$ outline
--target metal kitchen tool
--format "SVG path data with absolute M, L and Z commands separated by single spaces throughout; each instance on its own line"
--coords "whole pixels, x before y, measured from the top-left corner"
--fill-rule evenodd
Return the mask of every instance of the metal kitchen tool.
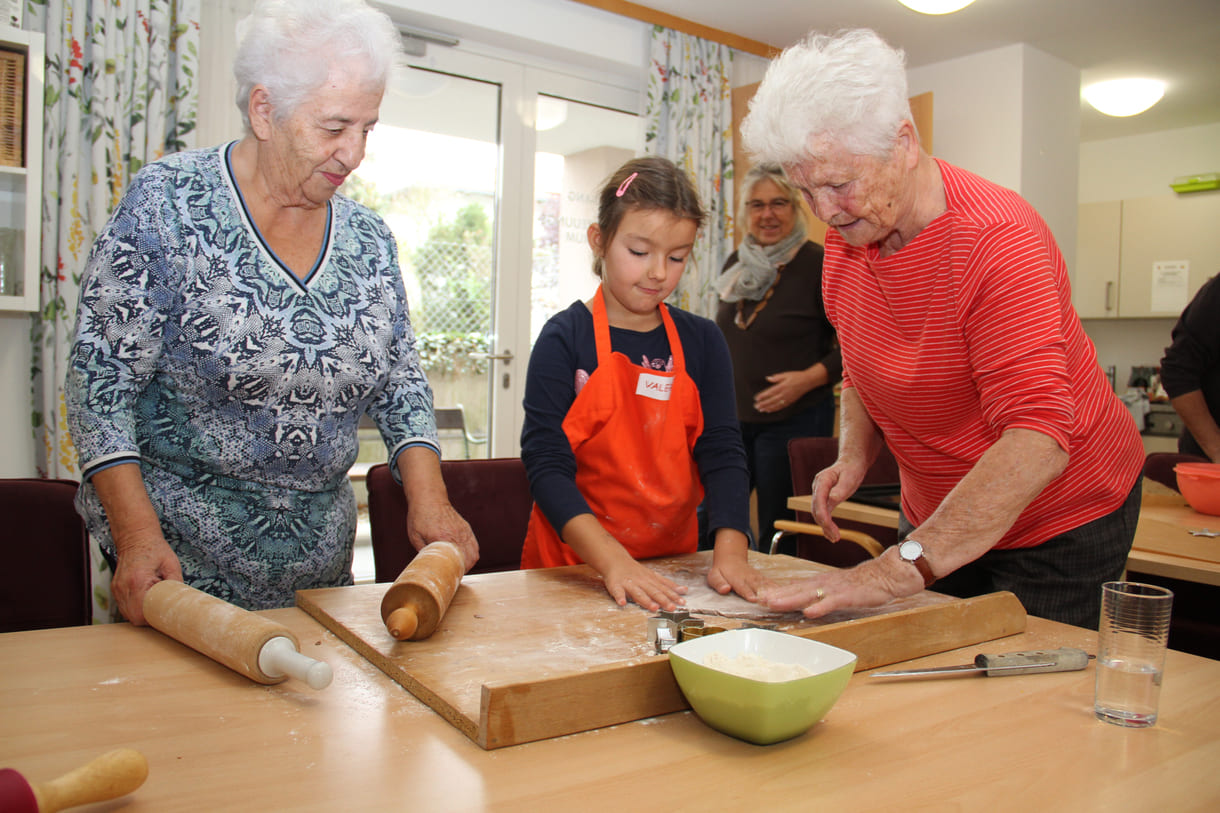
M 688 639 L 725 631 L 727 627 L 708 625 L 703 619 L 691 617 L 693 613 L 715 615 L 726 617 L 738 617 L 726 613 L 710 610 L 693 610 L 680 609 L 673 611 L 662 611 L 656 616 L 648 617 L 648 642 L 654 646 L 657 654 L 664 654 L 675 644 Z M 740 626 L 775 630 L 777 624 L 743 622 Z
M 1213 538 L 1220 537 L 1220 531 L 1212 530 L 1208 528 L 1203 528 L 1201 529 L 1190 529 L 1189 532 L 1192 536 Z
M 984 653 L 977 654 L 972 664 L 879 672 L 873 673 L 872 677 L 894 677 L 981 674 L 988 676 L 999 676 L 1083 670 L 1094 656 L 1076 648 L 1062 648 L 1053 650 L 1026 651 L 992 655 Z

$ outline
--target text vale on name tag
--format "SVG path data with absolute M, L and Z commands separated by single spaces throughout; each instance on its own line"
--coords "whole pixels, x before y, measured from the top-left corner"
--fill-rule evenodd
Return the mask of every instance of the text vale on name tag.
M 646 373 L 642 373 L 638 376 L 636 394 L 642 396 L 661 401 L 669 401 L 673 383 L 673 377 Z

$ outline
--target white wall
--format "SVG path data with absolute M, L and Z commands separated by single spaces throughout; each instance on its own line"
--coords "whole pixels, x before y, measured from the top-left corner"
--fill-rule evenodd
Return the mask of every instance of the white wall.
M 1076 239 L 1079 120 L 1079 71 L 1070 65 L 1022 43 L 914 69 L 907 72 L 910 96 L 932 92 L 934 155 L 1021 194 L 1047 222 L 1069 264 L 1074 260 Z
M 1220 172 L 1220 122 L 1175 130 L 1084 143 L 1080 149 L 1079 175 L 1080 203 L 1118 200 L 1172 194 L 1169 185 L 1175 177 L 1211 172 Z
M 926 92 L 933 93 L 933 143 L 936 156 L 984 177 L 1000 185 L 1020 192 L 1021 178 L 1022 46 L 1015 45 L 913 69 L 908 71 L 909 95 L 916 96 Z

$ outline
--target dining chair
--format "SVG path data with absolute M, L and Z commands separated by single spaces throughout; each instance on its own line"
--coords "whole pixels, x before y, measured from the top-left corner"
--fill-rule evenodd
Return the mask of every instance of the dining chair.
M 0 547 L 4 565 L 0 570 L 0 632 L 5 632 L 86 625 L 92 621 L 91 585 L 87 530 L 74 505 L 78 483 L 64 479 L 13 478 L 0 480 L 0 516 L 4 516 L 6 527 Z
M 777 550 L 779 541 L 788 534 L 795 534 L 796 557 L 840 567 L 848 567 L 879 555 L 884 548 L 897 543 L 897 530 L 886 526 L 851 520 L 835 520 L 843 535 L 840 543 L 831 542 L 825 538 L 822 528 L 814 522 L 812 515 L 804 512 L 795 512 L 795 520 L 778 520 L 775 524 L 776 532 L 772 540 L 772 551 Z M 833 437 L 808 437 L 789 440 L 788 448 L 793 494 L 799 496 L 811 494 L 813 480 L 817 473 L 834 462 L 838 453 L 838 439 Z M 861 485 L 896 485 L 899 481 L 898 465 L 887 447 L 883 446 Z
M 480 546 L 480 559 L 469 573 L 508 571 L 520 569 L 521 555 L 532 505 L 529 483 L 521 458 L 441 461 L 441 471 L 451 504 L 471 526 Z M 407 502 L 402 486 L 394 481 L 388 465 L 382 463 L 370 468 L 367 479 L 370 529 L 376 582 L 393 582 L 417 553 L 407 537 Z
M 438 433 L 449 431 L 456 432 L 462 441 L 466 459 L 470 458 L 471 444 L 480 445 L 488 443 L 486 436 L 473 434 L 468 428 L 463 404 L 458 404 L 453 407 L 440 407 L 433 409 Z
M 1143 472 L 1143 476 L 1175 491 L 1179 491 L 1174 466 L 1179 463 L 1188 462 L 1210 463 L 1209 458 L 1190 454 L 1155 452 L 1146 456 Z

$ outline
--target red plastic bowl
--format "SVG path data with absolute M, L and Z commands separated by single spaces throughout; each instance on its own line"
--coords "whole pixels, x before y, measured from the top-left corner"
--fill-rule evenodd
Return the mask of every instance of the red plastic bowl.
M 1220 464 L 1206 463 L 1178 463 L 1174 468 L 1179 490 L 1193 509 L 1201 513 L 1220 516 Z

